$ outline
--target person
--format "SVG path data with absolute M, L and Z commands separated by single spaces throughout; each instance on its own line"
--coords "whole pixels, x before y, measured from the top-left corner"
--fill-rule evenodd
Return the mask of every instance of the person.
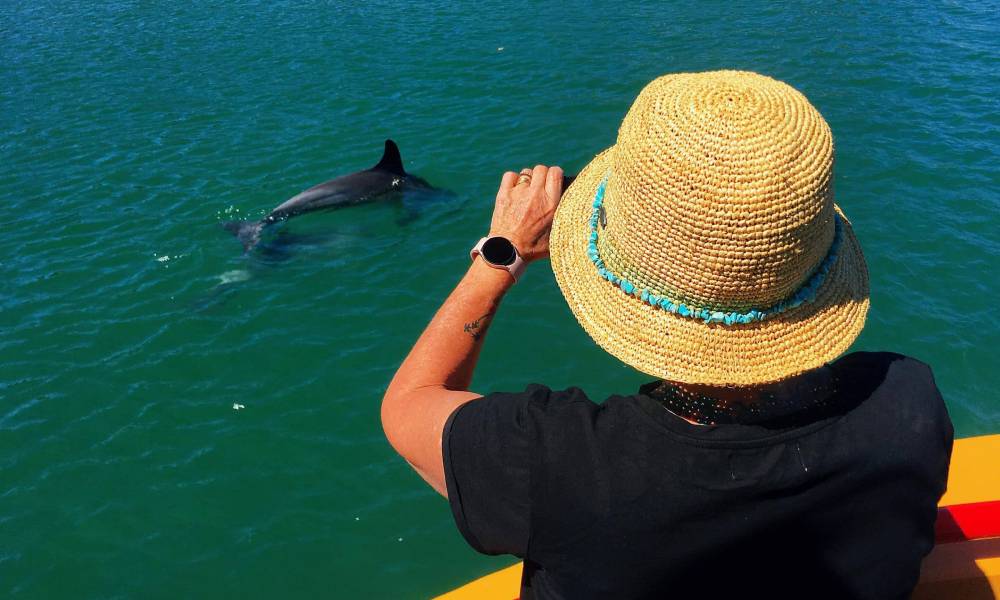
M 932 548 L 936 505 L 945 488 L 953 430 L 928 364 L 892 352 L 846 352 L 863 328 L 869 307 L 868 271 L 859 242 L 833 194 L 833 140 L 828 123 L 800 92 L 775 79 L 745 71 L 668 74 L 646 85 L 623 120 L 615 145 L 595 157 L 564 193 L 561 168 L 542 165 L 502 175 L 489 233 L 473 250 L 471 266 L 401 364 L 382 400 L 382 423 L 389 442 L 435 490 L 448 498 L 457 526 L 470 545 L 484 554 L 512 554 L 524 559 L 521 598 L 906 598 L 918 579 L 921 560 Z M 521 392 L 482 395 L 469 390 L 474 367 L 501 300 L 527 266 L 547 256 L 570 309 L 586 332 L 609 354 L 656 379 L 633 393 L 594 402 L 576 387 L 558 391 L 534 383 Z

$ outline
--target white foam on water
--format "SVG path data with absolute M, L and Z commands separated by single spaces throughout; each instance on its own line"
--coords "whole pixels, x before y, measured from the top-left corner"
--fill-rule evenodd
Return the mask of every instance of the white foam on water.
M 221 211 L 217 211 L 216 216 L 217 218 L 230 217 L 241 214 L 241 209 L 233 205 L 230 205 Z
M 236 270 L 228 271 L 219 275 L 218 277 L 221 284 L 225 284 L 239 282 L 248 280 L 250 277 L 250 272 L 246 270 Z

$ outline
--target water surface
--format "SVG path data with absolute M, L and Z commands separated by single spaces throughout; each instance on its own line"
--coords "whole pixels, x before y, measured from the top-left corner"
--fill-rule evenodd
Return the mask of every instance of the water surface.
M 646 82 L 663 72 L 750 68 L 789 82 L 807 95 L 829 121 L 836 139 L 836 197 L 854 223 L 870 264 L 873 294 L 869 324 L 855 348 L 902 351 L 931 364 L 961 436 L 1000 431 L 997 316 L 1000 188 L 1000 18 L 993 2 L 897 2 L 887 6 L 806 4 L 780 8 L 768 3 L 665 5 L 658 3 L 370 4 L 66 2 L 8 0 L 0 6 L 0 190 L 6 216 L 0 237 L 0 595 L 14 597 L 426 597 L 511 561 L 475 555 L 456 532 L 446 505 L 388 448 L 378 422 L 378 401 L 394 369 L 467 264 L 467 250 L 487 229 L 500 172 L 544 161 L 575 171 L 612 142 L 630 102 Z M 547 264 L 537 264 L 507 298 L 482 356 L 475 390 L 521 389 L 528 382 L 581 386 L 594 396 L 632 390 L 647 379 L 606 355 L 582 332 L 563 303 Z M 406 205 L 374 205 L 300 218 L 286 225 L 277 252 L 247 258 L 218 222 L 237 215 L 256 217 L 307 186 L 376 163 L 386 136 L 398 141 L 408 170 L 453 193 Z

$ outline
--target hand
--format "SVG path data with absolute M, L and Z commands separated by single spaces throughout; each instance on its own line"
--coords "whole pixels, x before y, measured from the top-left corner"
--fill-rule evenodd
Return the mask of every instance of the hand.
M 511 241 L 524 261 L 531 262 L 549 255 L 549 234 L 553 218 L 562 193 L 563 171 L 559 166 L 550 167 L 538 164 L 533 170 L 525 169 L 519 174 L 512 172 L 504 173 L 496 199 L 490 234 L 505 237 Z

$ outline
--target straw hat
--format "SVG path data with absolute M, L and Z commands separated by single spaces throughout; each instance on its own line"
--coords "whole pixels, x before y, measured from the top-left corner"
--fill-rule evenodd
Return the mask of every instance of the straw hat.
M 556 212 L 550 238 L 551 264 L 559 285 L 578 322 L 601 347 L 632 367 L 654 376 L 683 383 L 750 385 L 780 380 L 822 365 L 844 352 L 862 330 L 869 305 L 868 273 L 862 251 L 845 215 L 832 199 L 833 143 L 829 125 L 805 97 L 785 83 L 751 72 L 721 71 L 666 75 L 644 87 L 620 127 L 617 143 L 594 158 L 567 190 Z

